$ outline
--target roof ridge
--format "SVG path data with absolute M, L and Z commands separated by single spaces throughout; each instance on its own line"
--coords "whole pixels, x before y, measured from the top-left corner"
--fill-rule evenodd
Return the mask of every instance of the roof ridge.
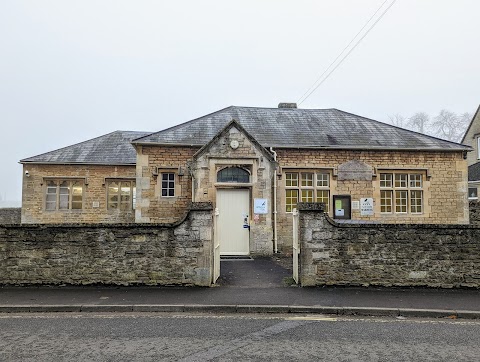
M 295 110 L 299 111 L 317 110 L 335 110 L 335 108 L 288 108 L 268 107 L 264 107 L 244 106 L 233 106 L 231 107 L 240 108 L 259 109 L 279 110 L 291 110 L 295 111 Z

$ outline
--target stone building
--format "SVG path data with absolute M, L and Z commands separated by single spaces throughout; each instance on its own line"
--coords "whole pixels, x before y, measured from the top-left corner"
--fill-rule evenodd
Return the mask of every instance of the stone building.
M 467 166 L 466 155 L 470 147 L 406 130 L 335 109 L 297 109 L 295 105 L 286 103 L 276 108 L 229 107 L 156 133 L 128 132 L 119 131 L 69 147 L 21 160 L 24 168 L 22 214 L 22 223 L 103 222 L 163 223 L 179 220 L 185 213 L 190 202 L 212 201 L 216 209 L 216 229 L 221 253 L 229 255 L 269 254 L 291 248 L 292 212 L 298 202 L 323 202 L 333 218 L 386 223 L 417 223 L 467 224 L 469 220 L 467 196 Z
M 117 131 L 112 133 L 74 145 L 25 159 L 20 161 L 23 165 L 22 207 L 21 218 L 22 223 L 92 223 L 115 222 L 135 222 L 134 204 L 136 177 L 136 152 L 130 143 L 132 139 L 147 135 L 147 132 L 135 132 Z
M 478 195 L 480 187 L 480 106 L 479 106 L 461 142 L 473 148 L 473 152 L 470 152 L 467 157 L 468 169 L 468 196 L 469 200 L 478 200 Z

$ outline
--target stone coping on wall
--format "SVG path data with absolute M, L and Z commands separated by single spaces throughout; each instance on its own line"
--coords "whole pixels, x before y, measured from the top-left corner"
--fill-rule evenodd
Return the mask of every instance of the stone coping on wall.
M 325 213 L 325 204 L 321 203 L 297 203 L 297 209 L 301 212 L 322 212 L 326 220 L 333 226 L 341 228 L 380 228 L 401 229 L 405 228 L 414 229 L 466 229 L 464 230 L 473 229 L 479 229 L 480 226 L 465 224 L 421 224 L 389 223 L 363 221 L 359 222 L 353 219 L 351 222 L 345 221 L 338 222 Z
M 0 210 L 0 224 L 19 224 L 21 219 L 21 208 L 17 207 L 1 207 Z
M 333 219 L 328 215 L 324 214 L 326 220 L 333 226 L 341 228 L 372 228 L 383 229 L 387 228 L 392 229 L 402 229 L 406 228 L 413 229 L 464 229 L 466 230 L 471 229 L 480 229 L 480 227 L 472 225 L 466 224 L 404 224 L 396 223 L 398 224 L 386 223 L 358 223 L 338 222 Z
M 0 227 L 5 228 L 21 228 L 25 229 L 46 228 L 87 228 L 85 227 L 94 228 L 113 228 L 111 227 L 120 228 L 157 228 L 161 227 L 166 228 L 173 228 L 178 226 L 184 222 L 192 211 L 213 211 L 213 206 L 211 202 L 192 202 L 184 216 L 177 221 L 172 223 L 46 223 L 12 224 L 0 224 Z
M 321 212 L 325 212 L 325 204 L 323 203 L 311 203 L 301 202 L 297 204 L 297 210 L 300 211 L 310 211 Z
M 213 210 L 213 206 L 212 202 L 191 202 L 189 206 L 189 210 L 195 210 L 197 211 L 202 210 L 206 211 L 211 210 Z

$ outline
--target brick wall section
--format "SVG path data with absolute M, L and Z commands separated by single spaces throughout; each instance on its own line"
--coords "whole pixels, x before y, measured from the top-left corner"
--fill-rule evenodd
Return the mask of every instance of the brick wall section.
M 0 208 L 0 224 L 19 224 L 21 221 L 21 208 Z
M 467 177 L 467 165 L 461 152 L 416 152 L 378 151 L 282 149 L 277 149 L 277 159 L 284 172 L 309 172 L 324 168 L 330 171 L 332 175 L 339 165 L 352 160 L 358 160 L 375 168 L 377 176 L 371 181 L 339 181 L 335 176 L 331 177 L 330 194 L 335 195 L 348 194 L 355 200 L 368 197 L 373 197 L 375 201 L 375 214 L 371 216 L 361 216 L 359 210 L 352 210 L 352 219 L 378 221 L 384 223 L 468 224 Z M 424 170 L 423 186 L 424 194 L 424 211 L 421 215 L 381 214 L 380 207 L 379 173 L 405 170 L 416 171 L 420 169 L 427 169 L 431 177 L 427 177 Z M 278 181 L 278 226 L 279 244 L 282 250 L 291 250 L 292 214 L 285 212 L 285 183 L 283 175 Z M 332 206 L 330 206 L 330 215 L 332 215 Z
M 127 178 L 136 179 L 135 166 L 81 165 L 56 165 L 26 164 L 23 169 L 29 171 L 30 177 L 23 176 L 22 205 L 22 223 L 119 223 L 134 222 L 135 218 L 134 210 L 129 211 L 119 210 L 107 210 L 107 187 L 105 183 L 105 178 Z M 45 211 L 45 202 L 46 184 L 44 179 L 49 177 L 63 178 L 74 177 L 85 178 L 88 183 L 84 188 L 83 209 L 77 210 Z M 93 207 L 93 202 L 98 202 L 100 207 Z
M 299 204 L 300 214 L 301 272 L 301 285 L 306 286 L 324 285 L 383 286 L 420 286 L 449 288 L 454 287 L 480 287 L 480 228 L 467 225 L 441 225 L 359 224 L 337 224 L 323 213 L 323 204 Z
M 209 286 L 212 278 L 212 205 L 205 203 L 196 203 L 183 221 L 176 224 L 103 224 L 89 225 L 85 224 L 27 225 L 0 225 L 0 284 L 88 284 L 97 283 L 123 285 L 145 284 L 152 285 L 186 285 Z
M 470 201 L 469 203 L 470 217 L 470 225 L 476 226 L 480 227 L 480 202 L 476 201 Z
M 191 179 L 187 168 L 188 166 L 187 161 L 191 160 L 198 147 L 179 147 L 137 146 L 137 197 L 136 222 L 174 222 L 181 218 L 192 199 L 191 194 Z M 161 197 L 161 172 L 171 172 L 175 173 L 175 197 Z M 184 175 L 180 176 L 178 173 L 179 168 L 182 168 Z M 154 176 L 157 166 L 160 170 L 158 176 Z

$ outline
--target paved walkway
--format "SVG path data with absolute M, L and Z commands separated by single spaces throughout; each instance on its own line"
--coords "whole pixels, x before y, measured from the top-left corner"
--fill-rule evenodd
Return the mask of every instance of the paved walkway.
M 51 287 L 43 286 L 18 287 L 6 286 L 0 287 L 0 311 L 8 312 L 19 311 L 116 311 L 143 310 L 158 311 L 203 310 L 233 312 L 245 311 L 262 312 L 320 312 L 339 314 L 365 314 L 433 316 L 448 316 L 453 315 L 461 317 L 480 318 L 480 290 L 466 289 L 400 288 L 323 287 L 303 288 L 291 285 L 291 272 L 284 260 L 278 261 L 267 258 L 261 258 L 254 260 L 232 260 L 222 261 L 221 267 L 222 273 L 217 285 L 211 288 L 189 287 L 166 287 L 62 286 Z

